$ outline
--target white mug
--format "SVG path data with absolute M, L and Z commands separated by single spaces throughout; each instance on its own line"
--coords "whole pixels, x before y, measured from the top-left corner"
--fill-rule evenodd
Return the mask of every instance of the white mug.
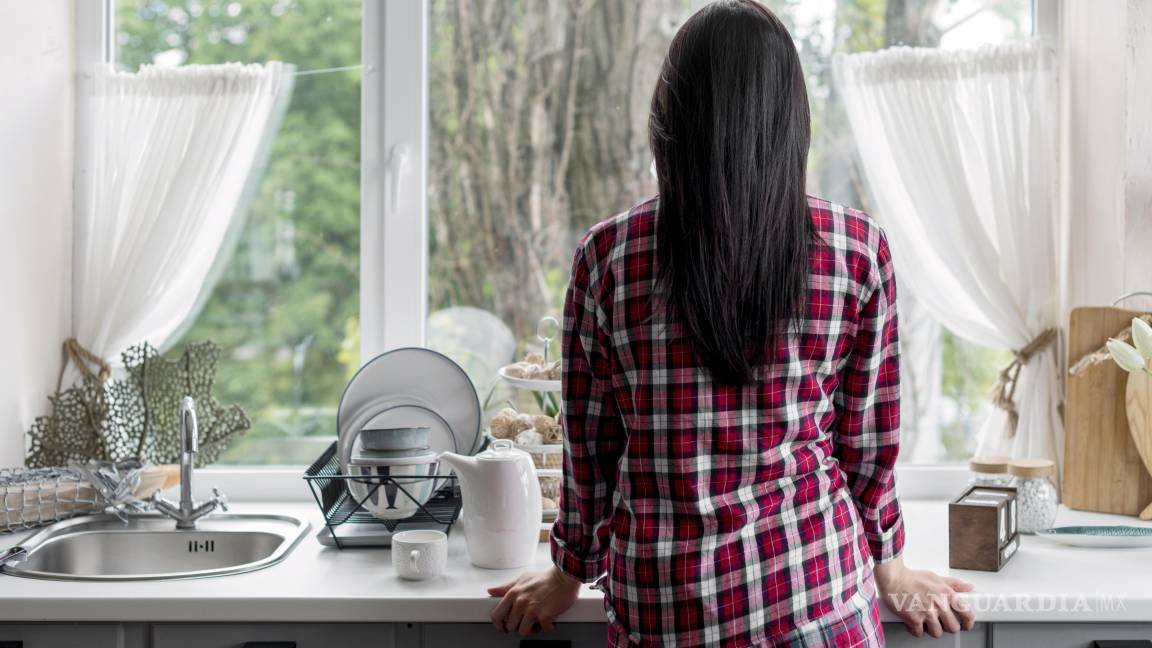
M 391 539 L 393 567 L 401 578 L 413 580 L 427 580 L 441 576 L 445 568 L 447 557 L 447 537 L 445 533 L 433 530 L 412 530 L 396 533 Z

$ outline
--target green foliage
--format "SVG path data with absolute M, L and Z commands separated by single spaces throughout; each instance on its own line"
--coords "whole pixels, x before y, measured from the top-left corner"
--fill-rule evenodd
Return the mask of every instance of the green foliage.
M 1009 351 L 979 346 L 965 341 L 946 330 L 942 333 L 942 396 L 956 409 L 948 419 L 941 421 L 941 437 L 948 457 L 967 458 L 975 448 L 973 442 L 984 415 L 990 406 L 989 396 L 1000 369 L 1013 360 Z
M 90 460 L 117 461 L 132 458 L 158 464 L 177 463 L 182 450 L 179 441 L 179 414 L 183 397 L 190 396 L 195 400 L 199 435 L 198 466 L 212 463 L 251 424 L 243 410 L 236 406 L 221 406 L 215 399 L 214 383 L 219 349 L 211 341 L 188 345 L 179 356 L 163 357 L 147 343 L 127 349 L 122 355 L 125 376 L 105 383 L 95 376 L 85 377 L 76 385 L 60 392 L 50 398 L 53 407 L 51 415 L 37 418 L 29 434 L 32 447 L 26 460 L 29 467 L 63 466 L 72 461 L 86 462 Z
M 320 452 L 309 444 L 286 443 L 286 438 L 333 434 L 336 404 L 348 376 L 358 363 L 358 354 L 348 352 L 348 338 L 358 336 L 359 272 L 360 77 L 357 70 L 295 77 L 294 93 L 236 247 L 211 295 L 183 339 L 215 339 L 225 351 L 219 370 L 219 391 L 225 399 L 243 403 L 256 423 L 250 435 L 223 457 L 224 462 L 265 463 L 305 463 Z M 116 9 L 116 61 L 128 70 L 159 59 L 201 63 L 285 61 L 303 70 L 359 65 L 361 2 L 350 0 L 119 0 Z

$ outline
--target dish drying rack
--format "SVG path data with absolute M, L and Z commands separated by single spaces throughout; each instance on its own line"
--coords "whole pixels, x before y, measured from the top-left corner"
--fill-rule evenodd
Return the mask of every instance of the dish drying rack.
M 338 443 L 334 441 L 306 471 L 304 476 L 323 515 L 328 530 L 336 547 L 342 549 L 349 546 L 337 530 L 343 525 L 352 524 L 379 525 L 391 534 L 410 528 L 426 529 L 438 528 L 447 534 L 460 514 L 462 500 L 455 475 L 404 476 L 400 477 L 349 475 L 342 474 L 337 456 Z M 423 480 L 435 480 L 443 483 L 424 504 L 419 504 L 417 512 L 411 517 L 393 520 L 378 519 L 362 506 L 382 486 L 389 485 L 408 495 L 405 484 L 410 488 L 412 484 Z M 358 500 L 348 489 L 348 481 L 370 485 L 364 497 Z

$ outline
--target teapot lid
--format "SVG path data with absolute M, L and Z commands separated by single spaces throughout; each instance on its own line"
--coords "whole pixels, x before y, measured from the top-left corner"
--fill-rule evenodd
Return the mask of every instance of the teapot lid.
M 530 459 L 530 456 L 522 450 L 515 448 L 513 442 L 507 439 L 494 439 L 486 450 L 476 455 L 477 459 L 488 461 L 515 461 L 525 458 Z

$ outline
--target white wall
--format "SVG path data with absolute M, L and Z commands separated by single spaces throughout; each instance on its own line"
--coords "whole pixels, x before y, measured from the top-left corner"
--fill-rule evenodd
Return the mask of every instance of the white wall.
M 0 1 L 0 226 L 0 467 L 22 464 L 25 433 L 36 415 L 44 413 L 61 364 L 61 343 L 67 335 L 70 306 L 72 182 L 73 164 L 73 18 L 71 0 Z
M 1125 293 L 1139 290 L 1152 291 L 1152 83 L 1152 3 L 1148 0 L 1065 0 L 1061 43 L 1064 138 L 1062 146 L 1064 225 L 1066 229 L 1065 310 L 1079 306 L 1103 306 Z M 1140 298 L 1123 304 L 1133 309 L 1152 308 L 1152 299 Z

